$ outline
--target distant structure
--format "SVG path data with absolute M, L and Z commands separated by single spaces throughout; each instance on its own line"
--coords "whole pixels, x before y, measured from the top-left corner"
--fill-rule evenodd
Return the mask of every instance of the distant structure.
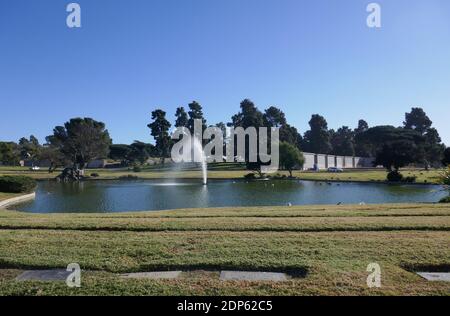
M 316 167 L 319 169 L 327 169 L 333 167 L 345 169 L 358 168 L 373 168 L 374 158 L 364 157 L 342 156 L 330 155 L 322 154 L 308 153 L 304 152 L 303 154 L 305 159 L 305 162 L 303 168 L 306 169 L 312 169 Z

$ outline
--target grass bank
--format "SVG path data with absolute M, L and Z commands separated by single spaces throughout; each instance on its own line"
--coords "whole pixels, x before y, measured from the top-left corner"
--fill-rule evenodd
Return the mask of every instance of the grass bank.
M 0 192 L 0 201 L 3 201 L 11 198 L 18 197 L 24 194 L 8 193 Z
M 262 207 L 182 210 L 159 212 L 108 214 L 28 214 L 4 210 L 0 211 L 0 295 L 46 295 L 67 294 L 72 295 L 113 294 L 162 295 L 405 295 L 450 295 L 450 283 L 425 281 L 408 270 L 415 269 L 450 270 L 450 205 L 407 204 L 401 205 Z M 82 288 L 69 290 L 63 282 L 50 283 L 40 282 L 15 282 L 14 278 L 25 268 L 63 268 L 72 262 L 77 262 L 85 271 L 82 276 Z M 285 271 L 291 273 L 308 271 L 306 277 L 295 277 L 287 282 L 278 283 L 258 282 L 219 281 L 218 271 L 222 269 Z M 178 269 L 188 272 L 176 280 L 119 280 L 115 273 Z M 372 262 L 380 263 L 382 271 L 382 288 L 369 290 L 366 285 L 366 266 Z
M 178 170 L 168 167 L 155 166 L 155 167 L 144 167 L 141 172 L 134 172 L 126 168 L 118 169 L 89 169 L 85 171 L 87 176 L 94 173 L 98 174 L 98 177 L 92 179 L 114 180 L 131 174 L 142 179 L 189 179 L 202 177 L 200 169 L 192 168 Z M 346 170 L 342 173 L 331 173 L 324 171 L 319 172 L 301 171 L 294 171 L 293 176 L 303 180 L 333 181 L 372 182 L 385 182 L 387 174 L 385 170 L 358 170 Z M 242 179 L 249 171 L 243 169 L 243 166 L 239 164 L 212 164 L 208 166 L 208 179 Z M 55 178 L 59 171 L 50 174 L 45 169 L 37 171 L 31 171 L 27 168 L 23 167 L 0 167 L 0 176 L 5 175 L 24 175 L 43 180 Z M 440 170 L 434 170 L 427 171 L 421 170 L 412 170 L 406 169 L 401 171 L 404 176 L 417 177 L 417 183 L 430 183 L 435 184 L 439 182 Z M 288 172 L 280 171 L 280 175 L 288 175 Z

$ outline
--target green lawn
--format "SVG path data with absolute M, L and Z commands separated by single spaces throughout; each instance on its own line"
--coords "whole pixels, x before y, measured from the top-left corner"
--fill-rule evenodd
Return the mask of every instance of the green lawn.
M 123 176 L 133 175 L 143 179 L 182 178 L 202 178 L 200 169 L 196 168 L 175 171 L 173 168 L 167 167 L 156 166 L 143 168 L 142 172 L 134 172 L 126 168 L 118 169 L 90 169 L 85 171 L 87 176 L 95 172 L 100 176 L 95 179 L 116 179 Z M 304 180 L 337 181 L 353 181 L 376 182 L 386 181 L 386 170 L 371 170 L 347 170 L 342 173 L 331 173 L 323 171 L 319 172 L 297 171 L 292 172 L 294 176 Z M 208 179 L 231 179 L 241 178 L 250 172 L 243 169 L 242 164 L 212 164 L 208 166 Z M 27 168 L 23 167 L 0 167 L 0 175 L 26 175 L 38 179 L 51 179 L 55 178 L 58 172 L 50 174 L 44 169 L 37 171 L 31 171 Z M 417 176 L 417 183 L 438 183 L 441 170 L 436 170 L 426 171 L 422 170 L 402 170 L 403 176 Z M 283 175 L 288 175 L 287 171 L 280 171 L 279 174 Z
M 12 211 L 0 211 L 0 295 L 54 295 L 59 294 L 80 295 L 84 294 L 191 295 L 433 295 L 450 295 L 450 283 L 425 281 L 410 271 L 417 269 L 450 270 L 450 206 L 434 204 L 400 204 L 396 205 L 275 207 L 206 209 L 114 214 L 56 214 L 46 215 L 21 213 Z M 85 271 L 82 276 L 82 288 L 69 290 L 64 283 L 28 282 L 19 283 L 13 280 L 24 268 L 62 268 L 72 262 L 78 262 Z M 287 282 L 278 283 L 262 282 L 224 282 L 219 280 L 217 272 L 223 269 L 285 271 L 294 277 Z M 118 280 L 116 273 L 136 271 L 169 270 L 178 269 L 186 271 L 179 280 Z M 373 262 L 379 263 L 382 270 L 382 288 L 370 289 L 366 287 L 367 265 Z

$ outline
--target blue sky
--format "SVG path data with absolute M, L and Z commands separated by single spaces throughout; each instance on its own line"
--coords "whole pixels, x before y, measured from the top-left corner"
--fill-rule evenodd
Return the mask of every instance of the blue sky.
M 82 10 L 82 29 L 69 29 L 66 25 L 66 5 L 72 1 L 56 0 L 0 0 L 0 139 L 17 141 L 21 136 L 36 135 L 41 141 L 57 125 L 61 125 L 71 117 L 91 117 L 105 122 L 115 143 L 128 143 L 134 140 L 152 141 L 147 125 L 154 108 L 164 108 L 172 120 L 176 107 L 196 100 L 202 104 L 208 123 L 227 122 L 238 110 L 241 99 L 251 98 L 261 110 L 275 104 L 284 110 L 290 123 L 304 133 L 312 113 L 324 115 L 332 129 L 346 124 L 354 128 L 360 118 L 366 119 L 371 126 L 382 124 L 401 125 L 406 112 L 413 106 L 423 106 L 446 143 L 450 142 L 450 0 L 379 0 L 382 10 L 382 29 L 371 29 L 366 26 L 366 5 L 373 1 L 353 0 L 109 0 L 78 0 Z

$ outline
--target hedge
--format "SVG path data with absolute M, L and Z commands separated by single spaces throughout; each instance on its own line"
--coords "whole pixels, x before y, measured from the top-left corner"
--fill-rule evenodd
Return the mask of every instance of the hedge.
M 0 192 L 13 193 L 29 193 L 33 191 L 36 187 L 36 181 L 30 177 L 22 176 L 2 176 L 0 179 Z

